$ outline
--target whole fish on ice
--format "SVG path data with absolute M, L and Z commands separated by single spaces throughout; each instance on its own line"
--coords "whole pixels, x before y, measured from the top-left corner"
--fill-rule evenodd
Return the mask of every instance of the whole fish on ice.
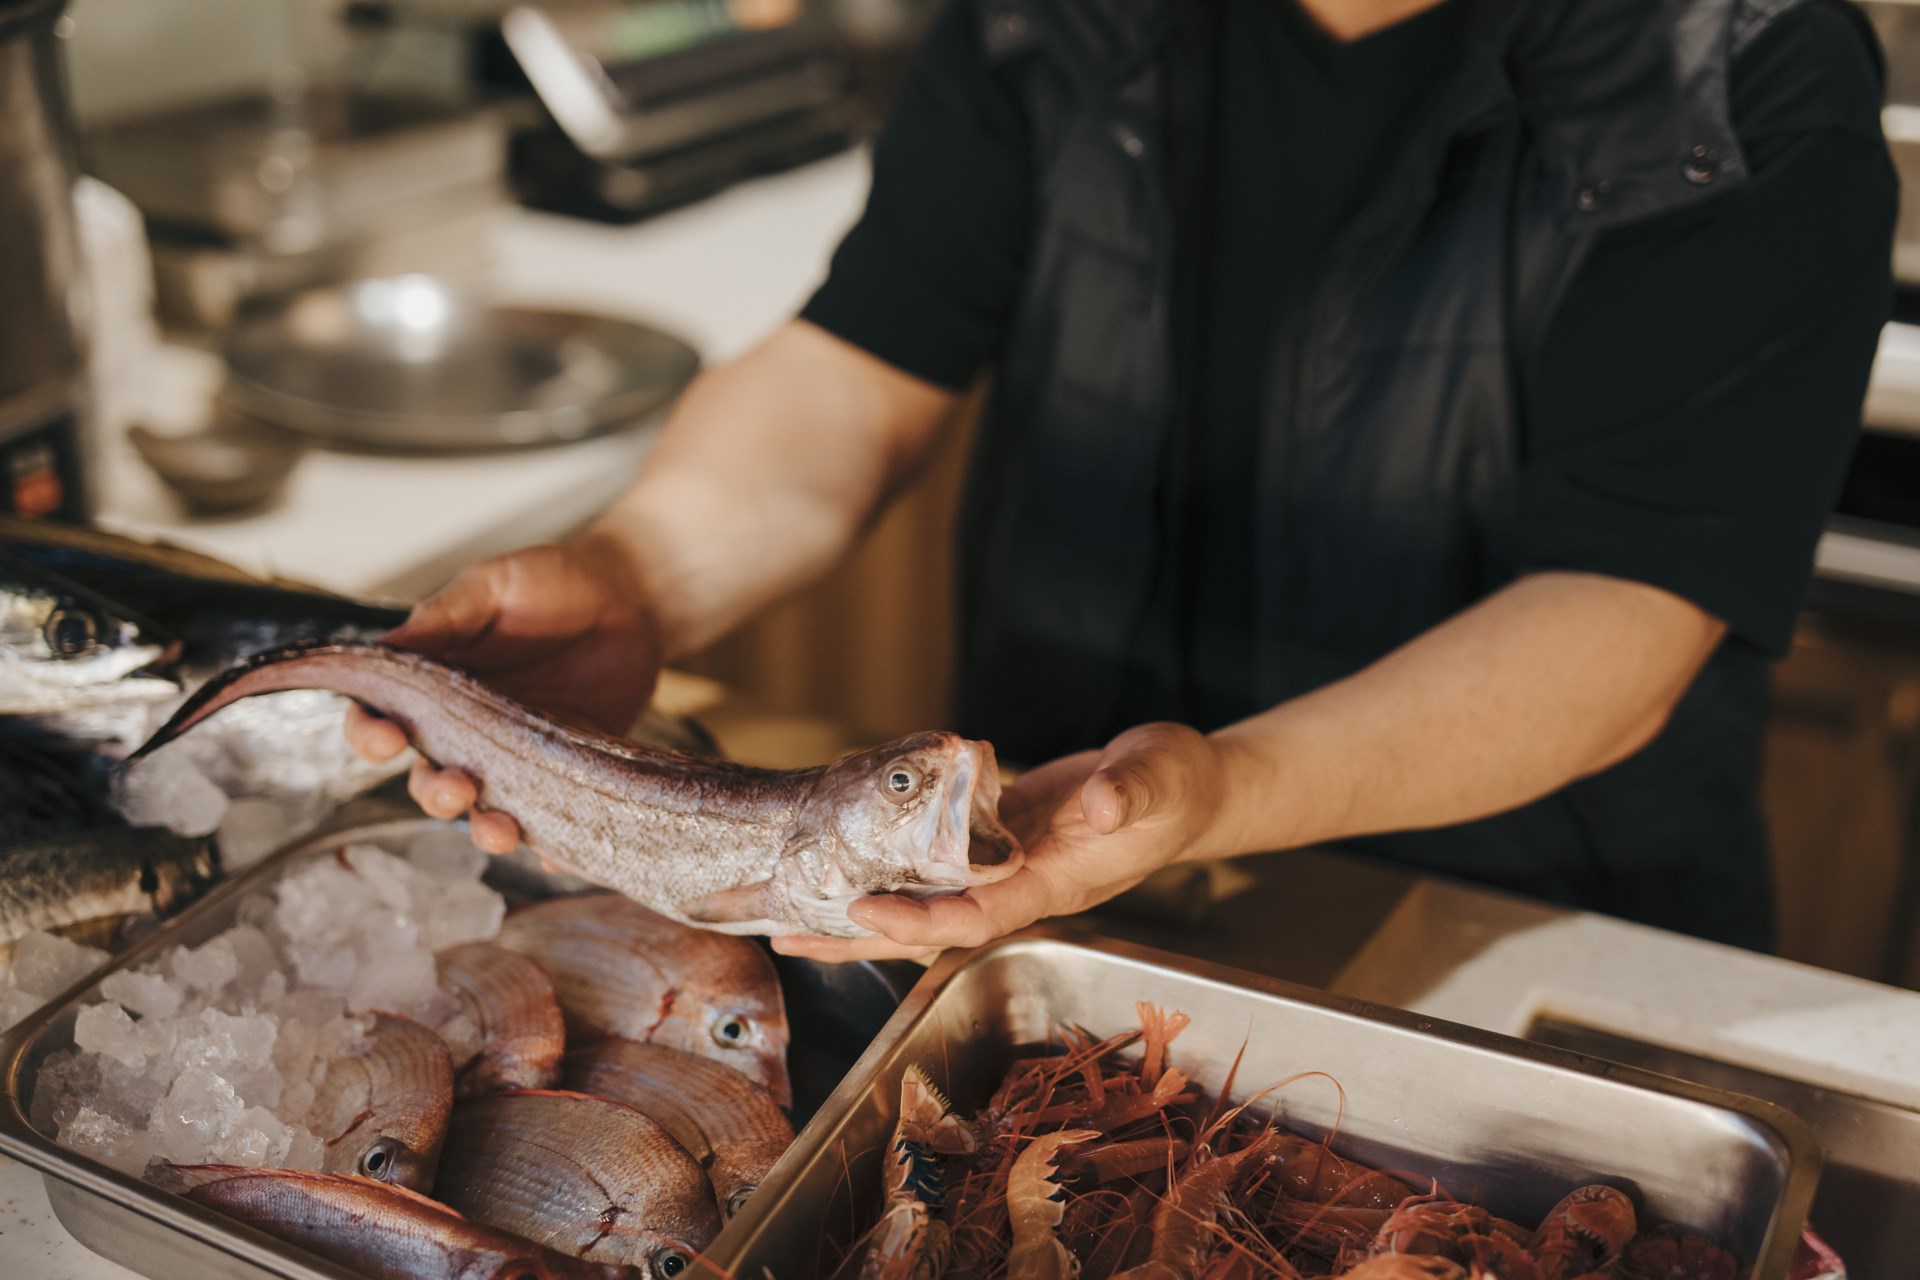
M 724 1217 L 731 1217 L 739 1211 L 794 1139 L 794 1130 L 768 1091 L 743 1075 L 708 1059 L 661 1045 L 613 1038 L 571 1052 L 565 1062 L 563 1080 L 565 1088 L 625 1103 L 657 1122 L 699 1162 L 713 1184 L 714 1195 Z
M 220 877 L 220 858 L 211 839 L 176 836 L 163 830 L 110 827 L 0 849 L 0 960 L 5 960 L 21 937 L 36 930 L 58 933 L 92 945 L 111 946 L 127 922 L 147 915 L 168 915 L 196 899 Z
M 661 1044 L 722 1062 L 762 1086 L 784 1107 L 792 1101 L 786 1062 L 789 1032 L 778 974 L 764 949 L 750 941 L 681 925 L 617 894 L 602 892 L 563 897 L 529 905 L 509 914 L 495 942 L 536 962 L 549 976 L 575 1043 L 611 1036 Z
M 295 688 L 325 688 L 348 696 L 399 723 L 420 753 L 443 767 L 457 767 L 475 778 L 482 806 L 514 816 L 531 851 L 681 921 L 736 933 L 808 933 L 857 938 L 870 932 L 848 919 L 847 906 L 864 895 L 950 893 L 1004 879 L 1020 867 L 1024 853 L 997 818 L 999 782 L 990 746 L 948 733 L 920 733 L 815 769 L 757 769 L 650 748 L 556 721 L 499 694 L 462 672 L 426 657 L 378 645 L 329 644 L 264 653 L 205 685 L 135 756 L 151 752 L 240 699 Z
M 535 961 L 506 948 L 482 941 L 454 946 L 436 955 L 441 991 L 448 1006 L 445 1016 L 431 1023 L 451 1050 L 457 1095 L 467 1096 L 505 1089 L 540 1089 L 555 1084 L 564 1047 L 564 1024 L 553 981 Z
M 0 554 L 0 716 L 41 716 L 80 712 L 102 707 L 154 703 L 179 696 L 179 683 L 154 670 L 178 655 L 177 643 L 157 627 L 80 584 Z
M 413 1192 L 362 1178 L 296 1171 L 205 1165 L 173 1167 L 163 1180 L 190 1199 L 377 1280 L 652 1280 L 631 1268 L 580 1262 L 503 1231 L 470 1221 L 444 1205 Z
M 453 1070 L 448 1047 L 435 1032 L 410 1019 L 374 1013 L 364 1034 L 343 1054 L 331 1060 L 307 1119 L 307 1126 L 326 1143 L 323 1169 L 330 1174 L 355 1174 L 415 1190 L 425 1190 L 433 1184 L 453 1102 Z
M 693 1158 L 660 1125 L 630 1107 L 605 1099 L 563 1092 L 506 1092 L 461 1102 L 455 1110 L 436 1196 L 468 1216 L 583 1260 L 640 1266 L 651 1280 L 693 1275 L 694 1257 L 711 1243 L 721 1226 L 709 1181 Z

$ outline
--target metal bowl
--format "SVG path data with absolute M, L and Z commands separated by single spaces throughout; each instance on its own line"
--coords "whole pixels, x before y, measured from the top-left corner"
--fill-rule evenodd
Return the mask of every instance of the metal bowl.
M 450 451 L 517 447 L 574 440 L 639 421 L 669 403 L 695 374 L 700 358 L 686 342 L 647 326 L 609 317 L 505 305 L 471 295 L 430 277 L 411 275 L 358 281 L 299 293 L 244 316 L 225 340 L 228 403 L 245 414 L 339 445 L 377 450 Z

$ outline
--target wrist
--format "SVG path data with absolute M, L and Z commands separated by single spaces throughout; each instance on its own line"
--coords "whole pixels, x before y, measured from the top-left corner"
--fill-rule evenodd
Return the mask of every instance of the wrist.
M 656 660 L 663 661 L 679 656 L 672 643 L 672 639 L 639 538 L 610 512 L 562 542 L 564 546 L 587 565 L 591 573 L 603 583 L 611 599 L 633 612 L 644 646 L 656 651 Z
M 1287 704 L 1257 717 L 1225 727 L 1209 736 L 1217 756 L 1224 785 L 1214 824 L 1218 831 L 1211 842 L 1226 849 L 1225 856 L 1299 848 L 1351 835 L 1353 792 L 1328 741 L 1321 740 Z

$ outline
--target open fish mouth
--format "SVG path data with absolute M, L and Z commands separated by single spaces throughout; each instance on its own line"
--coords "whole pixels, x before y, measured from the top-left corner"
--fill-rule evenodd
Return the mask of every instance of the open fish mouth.
M 953 850 L 957 857 L 937 863 L 940 870 L 951 868 L 961 876 L 956 887 L 975 887 L 1002 881 L 1017 872 L 1024 863 L 1024 850 L 998 817 L 1001 786 L 991 745 L 983 742 L 970 742 L 954 768 L 943 807 L 940 848 Z

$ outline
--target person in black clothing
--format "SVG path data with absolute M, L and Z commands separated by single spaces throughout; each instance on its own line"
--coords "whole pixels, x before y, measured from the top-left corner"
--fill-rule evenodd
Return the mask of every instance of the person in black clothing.
M 1767 661 L 1785 651 L 1818 536 L 1846 467 L 1877 334 L 1888 313 L 1895 182 L 1879 127 L 1879 54 L 1859 14 L 1835 0 L 1737 6 L 1702 0 L 957 0 L 937 19 L 875 156 L 872 196 L 803 314 L 748 357 L 702 376 L 633 489 L 584 537 L 479 565 L 419 610 L 395 637 L 479 670 L 530 701 L 624 729 L 663 660 L 692 650 L 837 561 L 927 454 L 962 392 L 991 376 L 962 526 L 961 728 L 1029 767 L 1007 804 L 1032 856 L 1012 879 L 951 899 L 870 898 L 851 908 L 874 941 L 779 940 L 784 950 L 833 958 L 969 944 L 1107 899 L 1169 863 L 1331 843 L 1729 942 L 1766 947 L 1772 910 L 1756 787 Z M 471 780 L 421 767 L 414 792 L 431 811 L 457 814 L 475 802 Z M 371 755 L 399 749 L 399 730 L 362 714 L 351 732 Z M 475 839 L 498 850 L 518 840 L 510 815 L 479 814 Z

